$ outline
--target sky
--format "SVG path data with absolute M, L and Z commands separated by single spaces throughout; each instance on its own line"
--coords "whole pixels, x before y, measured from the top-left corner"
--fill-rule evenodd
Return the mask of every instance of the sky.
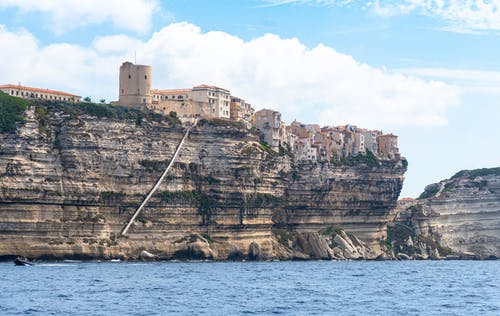
M 98 100 L 114 101 L 118 99 L 118 69 L 124 60 L 153 66 L 153 88 L 167 89 L 191 87 L 202 83 L 222 86 L 253 105 L 256 109 L 267 108 L 279 110 L 287 124 L 296 119 L 302 122 L 329 125 L 351 124 L 398 134 L 400 151 L 409 163 L 401 197 L 417 197 L 427 185 L 450 177 L 459 170 L 500 166 L 500 0 L 256 0 L 172 0 L 168 1 L 150 0 L 0 0 L 0 84 L 17 84 L 65 91 Z

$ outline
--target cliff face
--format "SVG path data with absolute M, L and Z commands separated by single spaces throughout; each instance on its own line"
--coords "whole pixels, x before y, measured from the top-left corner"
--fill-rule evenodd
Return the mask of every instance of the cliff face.
M 167 258 L 284 258 L 374 258 L 381 253 L 379 240 L 385 236 L 387 218 L 401 190 L 405 168 L 401 161 L 385 162 L 378 166 L 362 164 L 344 166 L 316 163 L 294 165 L 290 157 L 266 151 L 258 142 L 258 136 L 236 123 L 214 120 L 203 120 L 193 129 L 169 175 L 135 222 L 126 237 L 120 237 L 121 231 L 167 165 L 184 133 L 183 127 L 172 119 L 143 119 L 137 112 L 118 119 L 101 113 L 96 116 L 71 111 L 68 106 L 58 107 L 39 104 L 29 108 L 25 115 L 26 121 L 15 133 L 1 134 L 0 161 L 0 255 L 22 255 L 38 258 L 76 258 L 135 257 L 152 254 Z
M 410 205 L 406 205 L 400 209 L 400 215 L 396 223 L 403 223 L 413 229 L 414 233 L 422 239 L 423 248 L 429 248 L 431 257 L 447 256 L 451 257 L 478 258 L 500 257 L 500 168 L 461 171 L 451 178 L 428 186 L 420 199 Z

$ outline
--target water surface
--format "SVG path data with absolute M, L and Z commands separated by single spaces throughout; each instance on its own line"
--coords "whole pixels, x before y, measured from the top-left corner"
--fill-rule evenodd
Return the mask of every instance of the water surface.
M 140 315 L 244 315 L 248 314 L 263 315 L 279 314 L 288 315 L 354 315 L 367 314 L 400 315 L 500 315 L 500 261 L 438 261 L 364 262 L 309 261 L 305 262 L 229 262 L 91 263 L 43 263 L 30 267 L 17 267 L 10 263 L 0 263 L 0 315 Z

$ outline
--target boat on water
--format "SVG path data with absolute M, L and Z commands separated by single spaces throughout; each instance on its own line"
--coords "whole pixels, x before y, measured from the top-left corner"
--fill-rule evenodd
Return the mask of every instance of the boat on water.
M 30 266 L 34 265 L 34 262 L 29 260 L 28 258 L 24 257 L 18 257 L 14 259 L 14 264 L 17 266 Z

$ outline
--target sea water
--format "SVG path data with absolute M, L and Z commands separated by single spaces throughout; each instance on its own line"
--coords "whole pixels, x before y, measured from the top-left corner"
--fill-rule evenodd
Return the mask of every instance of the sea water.
M 305 262 L 167 262 L 145 263 L 126 262 L 42 263 L 29 267 L 18 267 L 9 262 L 0 263 L 0 315 L 245 315 L 249 314 L 260 315 L 282 314 L 287 315 L 500 315 L 500 261 L 388 261 L 384 262 L 364 261 L 309 261 Z

